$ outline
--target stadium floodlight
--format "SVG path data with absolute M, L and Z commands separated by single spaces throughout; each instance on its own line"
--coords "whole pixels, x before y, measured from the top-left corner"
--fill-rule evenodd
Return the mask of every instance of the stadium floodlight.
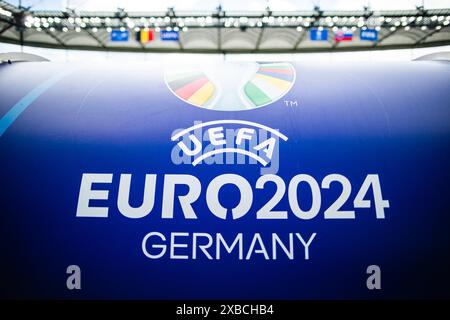
M 10 17 L 12 16 L 12 12 L 9 11 L 2 8 L 0 8 L 0 15 L 4 15 L 5 16 Z

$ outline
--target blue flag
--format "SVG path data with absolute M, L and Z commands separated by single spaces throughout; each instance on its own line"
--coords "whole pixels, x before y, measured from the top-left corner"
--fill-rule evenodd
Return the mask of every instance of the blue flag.
M 310 39 L 313 41 L 326 41 L 328 38 L 328 30 L 326 29 L 321 30 L 317 29 L 311 29 L 310 32 Z
M 361 30 L 360 35 L 360 39 L 363 40 L 372 41 L 376 41 L 378 38 L 378 31 L 374 29 L 364 29 L 366 30 Z
M 160 32 L 160 39 L 164 41 L 178 41 L 179 39 L 179 35 L 178 31 L 170 31 L 164 30 Z
M 129 37 L 129 31 L 127 30 L 119 30 L 115 29 L 117 30 L 112 30 L 111 33 L 110 37 L 111 41 L 128 41 Z

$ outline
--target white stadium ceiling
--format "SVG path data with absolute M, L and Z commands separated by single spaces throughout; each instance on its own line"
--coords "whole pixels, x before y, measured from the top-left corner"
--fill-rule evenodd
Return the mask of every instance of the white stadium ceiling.
M 273 11 L 268 8 L 261 11 L 226 11 L 219 8 L 212 11 L 180 11 L 173 9 L 157 12 L 135 12 L 122 9 L 111 11 L 45 10 L 34 10 L 0 0 L 0 42 L 14 43 L 35 46 L 74 49 L 158 52 L 210 52 L 235 53 L 344 51 L 353 50 L 408 48 L 450 44 L 450 9 L 426 9 L 422 7 L 406 10 L 373 11 L 368 8 L 357 11 L 323 11 L 318 7 L 310 11 Z M 135 39 L 136 32 L 151 30 L 154 40 L 143 43 Z M 378 34 L 376 41 L 360 40 L 360 30 L 376 30 Z M 161 41 L 160 36 L 162 31 L 175 31 L 180 34 L 178 41 Z M 129 34 L 128 41 L 111 41 L 112 30 L 121 30 Z M 310 32 L 314 30 L 327 31 L 327 38 L 323 41 L 312 41 Z M 351 41 L 336 41 L 335 32 L 343 30 L 353 35 Z

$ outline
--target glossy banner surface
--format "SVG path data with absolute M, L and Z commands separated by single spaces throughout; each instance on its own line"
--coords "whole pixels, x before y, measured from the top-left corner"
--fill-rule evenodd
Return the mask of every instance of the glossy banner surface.
M 450 64 L 441 62 L 315 64 L 282 62 L 160 63 L 156 61 L 143 63 L 65 64 L 35 62 L 0 65 L 0 273 L 2 298 L 123 299 L 368 299 L 391 298 L 450 298 L 450 238 L 449 171 L 450 155 Z

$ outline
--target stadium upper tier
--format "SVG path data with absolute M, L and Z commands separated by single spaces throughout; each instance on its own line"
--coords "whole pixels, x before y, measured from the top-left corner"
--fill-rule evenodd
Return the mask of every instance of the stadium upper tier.
M 29 8 L 17 7 L 5 1 L 0 1 L 0 42 L 14 43 L 35 46 L 75 49 L 156 52 L 219 52 L 223 53 L 290 52 L 308 52 L 408 48 L 450 44 L 450 9 L 437 9 L 429 10 L 419 6 L 415 10 L 373 11 L 367 8 L 360 11 L 324 11 L 319 8 L 310 11 L 286 12 L 272 11 L 268 8 L 261 12 L 238 12 L 224 11 L 220 8 L 212 12 L 183 12 L 170 8 L 165 12 L 128 12 L 122 9 L 112 12 L 90 12 L 69 10 L 63 11 L 33 11 Z

